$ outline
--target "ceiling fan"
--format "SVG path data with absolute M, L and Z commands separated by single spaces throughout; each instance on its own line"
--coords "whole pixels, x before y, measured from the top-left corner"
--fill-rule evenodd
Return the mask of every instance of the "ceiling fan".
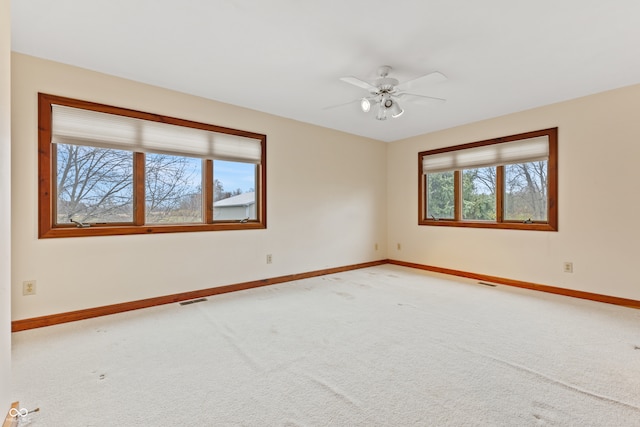
M 439 72 L 432 72 L 405 82 L 401 83 L 395 78 L 389 77 L 392 67 L 385 65 L 378 68 L 378 73 L 379 77 L 372 83 L 350 76 L 340 78 L 341 81 L 364 89 L 368 91 L 369 95 L 364 97 L 359 100 L 362 111 L 366 113 L 370 111 L 374 105 L 378 107 L 376 115 L 376 119 L 381 120 L 386 120 L 389 114 L 392 118 L 400 117 L 404 112 L 397 99 L 401 99 L 417 103 L 434 102 L 445 102 L 445 99 L 407 92 L 406 90 L 418 84 L 434 83 L 446 80 L 446 76 Z M 348 105 L 358 100 L 347 103 Z

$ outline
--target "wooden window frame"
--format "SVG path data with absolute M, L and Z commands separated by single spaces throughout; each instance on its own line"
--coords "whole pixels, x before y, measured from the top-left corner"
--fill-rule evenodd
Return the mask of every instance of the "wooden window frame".
M 463 227 L 547 231 L 558 231 L 558 128 L 552 128 L 492 139 L 425 151 L 418 153 L 418 224 L 428 226 Z M 547 221 L 520 222 L 504 220 L 504 167 L 496 164 L 496 221 L 489 221 L 463 220 L 462 215 L 462 186 L 461 170 L 454 170 L 454 219 L 435 219 L 427 217 L 427 199 L 426 195 L 427 185 L 427 176 L 423 171 L 423 157 L 430 155 L 519 140 L 536 137 L 548 135 L 549 147 L 549 156 L 547 162 Z
M 38 93 L 38 131 L 39 217 L 38 224 L 39 238 L 48 238 L 167 233 L 259 229 L 267 229 L 266 188 L 266 135 L 171 117 L 58 96 Z M 213 220 L 213 160 L 206 159 L 204 165 L 204 183 L 203 188 L 204 222 L 195 224 L 145 224 L 144 169 L 144 153 L 132 151 L 134 164 L 134 199 L 133 222 L 124 224 L 92 224 L 88 227 L 79 227 L 67 224 L 56 224 L 55 219 L 55 156 L 56 150 L 52 141 L 52 105 L 60 105 L 158 122 L 255 139 L 261 142 L 261 161 L 256 166 L 256 220 Z

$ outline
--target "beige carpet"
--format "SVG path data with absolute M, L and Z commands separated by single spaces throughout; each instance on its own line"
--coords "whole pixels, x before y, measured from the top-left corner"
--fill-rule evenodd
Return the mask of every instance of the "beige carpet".
M 27 408 L 41 407 L 30 425 L 51 427 L 102 426 L 625 426 L 640 426 L 640 311 L 609 305 L 501 286 L 491 287 L 396 266 L 386 265 L 208 298 L 205 302 L 182 306 L 176 304 L 13 334 L 13 397 Z

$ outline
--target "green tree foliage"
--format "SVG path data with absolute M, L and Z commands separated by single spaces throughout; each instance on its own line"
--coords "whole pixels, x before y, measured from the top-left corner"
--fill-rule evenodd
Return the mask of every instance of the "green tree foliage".
M 505 219 L 514 220 L 546 220 L 547 204 L 547 161 L 540 161 L 505 166 Z M 491 167 L 481 168 L 464 170 L 462 174 L 462 218 L 468 220 L 485 220 L 492 221 L 496 220 L 497 167 Z M 431 218 L 444 219 L 454 219 L 454 171 L 427 174 L 427 216 Z
M 454 174 L 452 170 L 448 172 L 430 173 L 427 177 L 428 186 L 427 207 L 428 209 L 427 216 L 431 218 L 442 219 L 440 218 L 454 219 Z
M 463 219 L 476 220 L 496 220 L 496 167 L 483 168 L 463 170 Z
M 484 168 L 480 169 L 468 170 L 463 173 L 463 218 L 477 220 L 495 220 L 495 168 Z M 427 216 L 431 218 L 444 219 L 454 219 L 454 171 L 428 174 L 428 199 L 427 203 L 428 209 Z M 490 171 L 486 169 L 493 169 L 493 175 Z

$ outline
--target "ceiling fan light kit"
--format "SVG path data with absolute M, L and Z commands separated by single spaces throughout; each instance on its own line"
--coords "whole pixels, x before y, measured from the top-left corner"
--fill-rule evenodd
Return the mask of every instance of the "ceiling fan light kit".
M 400 107 L 398 103 L 390 98 L 385 101 L 384 105 L 389 111 L 391 113 L 391 117 L 394 118 L 400 117 L 404 112 L 404 110 Z
M 371 106 L 371 102 L 366 98 L 362 98 L 361 103 L 361 107 L 362 111 L 366 113 L 370 111 Z
M 387 111 L 392 118 L 398 118 L 404 113 L 404 109 L 399 105 L 397 98 L 402 97 L 410 102 L 413 99 L 420 101 L 430 100 L 435 101 L 444 102 L 444 99 L 405 92 L 402 88 L 419 81 L 439 81 L 446 80 L 445 76 L 438 72 L 433 72 L 419 77 L 401 84 L 397 79 L 388 76 L 393 67 L 385 66 L 378 67 L 378 72 L 379 78 L 372 83 L 367 82 L 353 76 L 343 77 L 340 80 L 369 91 L 370 96 L 361 98 L 360 103 L 360 107 L 364 113 L 368 113 L 371 109 L 373 104 L 377 105 L 378 109 L 376 115 L 376 120 L 387 120 Z
M 385 94 L 379 97 L 381 99 L 377 103 L 378 107 L 378 111 L 376 117 L 377 120 L 387 120 L 387 112 L 394 118 L 400 117 L 405 111 L 399 106 L 398 102 L 393 99 L 390 94 Z M 365 113 L 369 111 L 370 107 L 370 103 L 367 99 L 367 109 L 365 110 L 363 102 L 363 110 Z

